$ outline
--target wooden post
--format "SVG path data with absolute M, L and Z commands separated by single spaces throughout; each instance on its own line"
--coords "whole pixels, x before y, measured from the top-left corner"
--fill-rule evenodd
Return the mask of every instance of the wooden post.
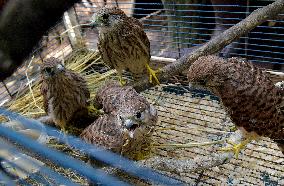
M 8 94 L 11 98 L 13 97 L 6 84 L 3 79 L 2 81 L 1 81 Z
M 74 7 L 64 13 L 63 20 L 65 27 L 67 31 L 70 42 L 73 48 L 77 46 L 82 44 L 82 32 L 80 27 L 79 26 L 74 28 L 73 27 L 77 25 L 79 25 Z

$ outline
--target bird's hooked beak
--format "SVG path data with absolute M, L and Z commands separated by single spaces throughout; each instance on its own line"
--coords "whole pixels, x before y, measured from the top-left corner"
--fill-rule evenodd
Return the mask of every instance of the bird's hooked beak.
M 110 25 L 110 16 L 107 14 L 96 14 L 96 13 L 92 16 L 90 26 L 93 28 L 105 27 L 109 27 Z
M 99 27 L 100 23 L 100 21 L 96 13 L 94 14 L 92 15 L 94 16 L 92 16 L 90 25 L 91 29 L 95 29 L 95 28 Z
M 65 67 L 61 64 L 57 64 L 56 69 L 57 72 L 61 72 L 65 71 Z
M 93 29 L 97 28 L 98 26 L 98 24 L 96 20 L 92 20 L 92 22 L 90 24 L 90 28 Z
M 136 120 L 132 119 L 126 119 L 124 122 L 125 128 L 129 131 L 129 135 L 132 139 L 134 136 L 135 129 L 136 129 L 140 126 L 138 122 Z
M 53 67 L 49 67 L 44 69 L 44 74 L 46 78 L 49 78 L 55 76 L 57 74 L 65 71 L 65 67 L 61 64 L 57 64 L 57 65 Z

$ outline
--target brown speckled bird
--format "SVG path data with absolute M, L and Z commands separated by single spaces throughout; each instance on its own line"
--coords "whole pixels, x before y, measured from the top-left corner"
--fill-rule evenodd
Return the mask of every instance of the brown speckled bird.
M 207 56 L 205 57 L 201 57 L 191 65 L 188 74 L 189 83 L 190 81 L 194 85 L 200 85 L 208 89 L 213 93 L 218 96 L 235 125 L 242 130 L 247 138 L 241 144 L 235 145 L 231 148 L 237 155 L 242 148 L 254 138 L 260 136 L 269 137 L 277 143 L 280 148 L 283 147 L 284 141 L 284 100 L 280 89 L 276 87 L 266 74 L 252 64 L 241 59 L 237 58 L 223 59 L 216 56 Z M 282 152 L 284 153 L 284 149 L 282 148 Z
M 98 108 L 103 108 L 104 113 L 109 113 L 113 111 L 117 111 L 123 108 L 123 109 L 127 108 L 131 109 L 131 107 L 133 103 L 140 104 L 148 104 L 148 103 L 144 97 L 136 92 L 134 88 L 130 86 L 126 86 L 122 87 L 116 82 L 115 81 L 111 81 L 106 84 L 97 91 L 95 99 L 96 104 Z
M 157 84 L 160 84 L 156 76 L 156 71 L 152 70 L 149 65 L 151 56 L 150 55 L 150 43 L 146 34 L 143 29 L 143 25 L 136 19 L 132 17 L 128 17 L 121 9 L 114 7 L 110 8 L 106 7 L 103 7 L 94 14 L 92 18 L 93 25 L 98 28 L 99 32 L 99 38 L 98 49 L 101 55 L 104 62 L 110 67 L 116 69 L 119 75 L 121 84 L 125 84 L 122 78 L 122 74 L 123 70 L 129 70 L 132 74 L 135 80 L 142 78 L 148 71 L 150 75 L 149 81 L 152 83 L 152 78 L 153 76 Z
M 41 67 L 41 79 L 42 81 L 41 92 L 43 96 L 44 108 L 46 112 L 50 116 L 51 116 L 55 124 L 65 131 L 67 124 L 79 114 L 88 114 L 88 100 L 90 97 L 90 93 L 88 89 L 87 84 L 83 77 L 76 73 L 72 71 L 65 68 L 58 59 L 52 57 L 45 60 Z
M 143 151 L 148 148 L 151 142 L 151 137 L 157 122 L 157 112 L 153 105 L 152 105 L 142 96 L 137 93 L 133 88 L 128 86 L 122 87 L 118 84 L 110 83 L 98 91 L 98 100 L 102 101 L 101 104 L 106 114 L 101 116 L 92 124 L 85 129 L 81 134 L 81 138 L 85 140 L 86 142 L 103 146 L 104 148 L 123 155 L 134 160 L 143 159 L 146 151 Z

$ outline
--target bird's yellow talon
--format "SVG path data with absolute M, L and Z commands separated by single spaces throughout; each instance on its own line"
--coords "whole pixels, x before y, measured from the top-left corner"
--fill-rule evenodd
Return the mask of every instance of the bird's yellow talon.
M 62 127 L 61 130 L 65 136 L 65 134 L 68 134 L 68 129 L 67 131 L 66 127 Z
M 96 109 L 92 103 L 91 105 L 87 106 L 88 114 L 91 115 L 96 114 L 94 115 L 99 115 L 103 114 L 100 110 Z
M 248 143 L 253 139 L 251 138 L 249 138 L 245 140 L 238 144 L 236 144 L 230 141 L 226 142 L 231 145 L 233 146 L 231 147 L 227 147 L 219 149 L 222 151 L 228 151 L 226 152 L 230 151 L 234 152 L 234 154 L 237 160 L 238 158 L 238 156 L 242 149 L 244 149 Z
M 124 86 L 126 83 L 125 79 L 124 81 L 121 74 L 120 76 L 119 74 L 119 81 L 121 86 Z
M 234 125 L 234 126 L 229 127 L 230 131 L 234 131 L 233 132 L 239 129 Z
M 151 69 L 151 67 L 147 64 L 146 63 L 146 67 L 149 72 L 149 76 L 150 74 L 149 78 L 149 82 L 152 83 L 153 83 L 153 76 L 156 82 L 156 84 L 158 84 L 159 86 L 160 83 L 156 75 L 159 71 L 160 73 L 160 69 L 156 70 Z

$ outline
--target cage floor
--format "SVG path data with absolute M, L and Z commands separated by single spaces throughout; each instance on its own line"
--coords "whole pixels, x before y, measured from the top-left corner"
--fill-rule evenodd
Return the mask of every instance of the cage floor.
M 179 143 L 202 142 L 216 140 L 228 137 L 228 133 L 233 125 L 220 105 L 217 98 L 209 94 L 195 90 L 190 90 L 188 87 L 179 85 L 167 85 L 159 87 L 153 88 L 142 93 L 158 108 L 159 119 L 158 128 L 170 128 L 174 127 L 174 129 L 164 130 L 158 130 L 154 136 L 155 143 Z M 266 138 L 263 138 L 258 141 L 249 143 L 246 149 L 242 151 L 238 159 L 231 159 L 229 163 L 202 172 L 184 173 L 173 176 L 193 185 L 284 185 L 284 158 L 282 154 L 278 149 L 276 145 Z M 185 158 L 192 159 L 198 156 L 209 156 L 220 147 L 213 146 L 197 147 L 184 149 L 156 148 L 155 154 L 161 156 L 175 158 Z

